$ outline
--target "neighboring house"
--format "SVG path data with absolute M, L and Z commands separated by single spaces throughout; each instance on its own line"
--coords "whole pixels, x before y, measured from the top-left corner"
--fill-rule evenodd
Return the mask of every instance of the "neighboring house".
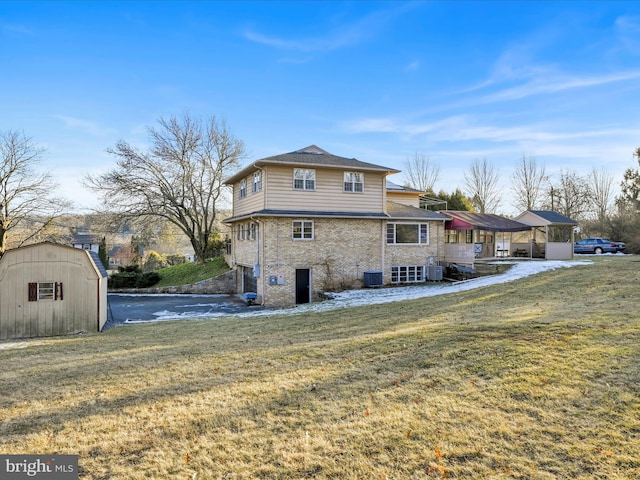
M 102 239 L 90 234 L 82 229 L 78 229 L 77 233 L 73 236 L 72 243 L 73 248 L 91 251 L 98 253 L 101 240 Z
M 225 221 L 231 228 L 231 243 L 226 256 L 228 264 L 238 270 L 238 292 L 257 292 L 259 302 L 269 306 L 298 304 L 313 301 L 315 293 L 336 288 L 347 288 L 364 283 L 369 286 L 396 283 L 423 282 L 431 270 L 427 267 L 440 265 L 443 249 L 445 215 L 419 208 L 419 197 L 424 193 L 387 182 L 387 176 L 399 172 L 394 169 L 332 154 L 313 145 L 300 150 L 255 161 L 224 182 L 233 187 L 233 215 Z
M 573 258 L 573 247 L 575 240 L 574 236 L 575 228 L 579 223 L 555 211 L 537 210 L 525 211 L 514 220 L 530 226 L 532 231 L 530 239 L 530 244 L 521 246 L 521 248 L 525 248 L 530 252 L 532 257 L 537 257 L 552 260 L 564 260 Z
M 45 242 L 8 250 L 0 259 L 0 339 L 63 335 L 84 332 L 93 332 L 102 330 L 107 320 L 107 274 L 95 252 L 73 248 L 68 246 L 49 242 Z

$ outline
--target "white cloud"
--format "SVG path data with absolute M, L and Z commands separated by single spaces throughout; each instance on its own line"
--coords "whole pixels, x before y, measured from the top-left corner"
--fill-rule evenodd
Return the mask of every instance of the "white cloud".
M 322 36 L 289 39 L 262 33 L 249 29 L 243 31 L 243 36 L 248 40 L 278 49 L 305 52 L 312 52 L 329 51 L 358 44 L 375 35 L 397 16 L 416 7 L 416 4 L 409 2 L 396 4 L 393 8 L 376 11 L 365 16 L 358 20 L 346 22 L 332 29 Z
M 115 132 L 113 129 L 100 127 L 97 123 L 86 120 L 76 118 L 63 115 L 53 115 L 53 117 L 63 122 L 67 128 L 78 129 L 95 136 L 99 136 L 102 137 L 111 135 Z
M 405 71 L 414 71 L 418 70 L 420 66 L 420 62 L 416 60 L 410 63 L 405 67 Z
M 26 26 L 22 24 L 3 24 L 1 27 L 2 31 L 6 33 L 15 34 L 29 35 L 33 35 L 35 33 L 31 29 Z
M 616 35 L 617 35 L 619 41 L 626 50 L 631 53 L 636 55 L 640 53 L 640 16 L 621 16 L 616 19 L 615 24 Z

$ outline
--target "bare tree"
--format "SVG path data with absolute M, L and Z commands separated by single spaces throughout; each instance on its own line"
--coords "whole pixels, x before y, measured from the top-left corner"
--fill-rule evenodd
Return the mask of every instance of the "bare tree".
M 583 219 L 590 208 L 592 195 L 588 180 L 584 177 L 582 177 L 572 170 L 560 172 L 560 177 L 558 183 L 550 183 L 549 188 L 547 201 L 545 207 L 549 208 L 575 220 L 579 220 Z
M 431 163 L 430 157 L 422 153 L 416 151 L 413 157 L 409 157 L 405 162 L 405 172 L 408 182 L 407 181 L 409 187 L 425 192 L 432 192 L 434 185 L 438 178 L 439 174 L 439 166 Z
M 224 178 L 235 171 L 244 155 L 244 144 L 232 135 L 225 122 L 212 116 L 205 122 L 185 114 L 181 117 L 159 118 L 159 128 L 147 128 L 151 145 L 149 151 L 142 151 L 121 140 L 115 147 L 106 151 L 117 158 L 117 167 L 103 175 L 85 177 L 87 186 L 102 195 L 105 203 L 125 218 L 147 217 L 164 218 L 178 227 L 190 240 L 197 261 L 204 262 L 209 255 L 212 241 L 219 235 L 216 225 L 218 209 L 224 193 L 223 184 Z
M 612 191 L 613 175 L 601 167 L 599 170 L 594 167 L 589 175 L 590 187 L 592 195 L 592 201 L 594 205 L 598 221 L 602 223 L 607 217 L 612 201 Z
M 498 206 L 502 195 L 498 189 L 499 174 L 491 162 L 484 158 L 482 159 L 474 159 L 469 170 L 464 173 L 465 185 L 468 191 L 468 196 L 471 200 L 473 206 L 478 213 L 494 213 Z
M 36 240 L 46 238 L 45 234 L 51 229 L 53 220 L 60 216 L 64 210 L 69 207 L 69 202 L 51 195 L 56 186 L 49 173 L 40 173 L 35 170 L 36 165 L 42 161 L 44 152 L 32 139 L 16 131 L 0 132 L 0 255 L 1 257 L 9 246 L 17 247 Z
M 513 205 L 516 209 L 523 210 L 534 210 L 538 207 L 544 183 L 546 179 L 545 166 L 537 162 L 536 158 L 530 155 L 528 157 L 523 154 L 522 158 L 518 162 L 515 167 L 512 177 L 513 193 Z

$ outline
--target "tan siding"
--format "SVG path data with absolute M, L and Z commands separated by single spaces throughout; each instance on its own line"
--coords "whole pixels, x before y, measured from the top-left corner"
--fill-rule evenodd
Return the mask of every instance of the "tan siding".
M 405 205 L 412 206 L 418 208 L 420 207 L 420 201 L 418 194 L 409 195 L 411 194 L 402 194 L 395 192 L 387 191 L 387 200 L 391 201 Z
M 41 244 L 7 252 L 0 261 L 0 339 L 40 336 L 62 335 L 82 331 L 97 331 L 99 321 L 103 325 L 106 321 L 106 279 L 101 279 L 86 251 L 52 244 Z M 28 301 L 28 283 L 47 281 L 63 283 L 63 300 L 39 301 Z M 103 294 L 102 300 L 97 299 L 99 290 Z
M 240 181 L 233 185 L 233 216 L 245 215 L 265 208 L 264 205 L 265 179 L 263 173 L 263 187 L 260 192 L 252 193 L 252 174 L 244 179 L 247 181 L 247 196 L 241 199 L 239 193 L 240 191 Z
M 385 176 L 381 173 L 364 172 L 364 193 L 358 193 L 343 192 L 343 169 L 316 169 L 316 187 L 315 191 L 293 190 L 293 167 L 269 166 L 267 178 L 268 183 L 265 207 L 269 209 L 287 210 L 359 212 L 384 212 L 384 194 Z

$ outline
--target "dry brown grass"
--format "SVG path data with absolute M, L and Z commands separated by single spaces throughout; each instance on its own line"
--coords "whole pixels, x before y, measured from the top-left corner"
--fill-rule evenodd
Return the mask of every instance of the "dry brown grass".
M 208 321 L 186 321 L 117 328 L 105 333 L 72 338 L 39 339 L 26 349 L 0 350 L 0 453 L 67 453 L 80 455 L 81 478 L 94 479 L 305 479 L 420 479 L 427 478 L 502 479 L 640 479 L 640 262 L 634 257 L 606 257 L 590 265 L 544 273 L 512 283 L 433 298 L 307 315 Z

